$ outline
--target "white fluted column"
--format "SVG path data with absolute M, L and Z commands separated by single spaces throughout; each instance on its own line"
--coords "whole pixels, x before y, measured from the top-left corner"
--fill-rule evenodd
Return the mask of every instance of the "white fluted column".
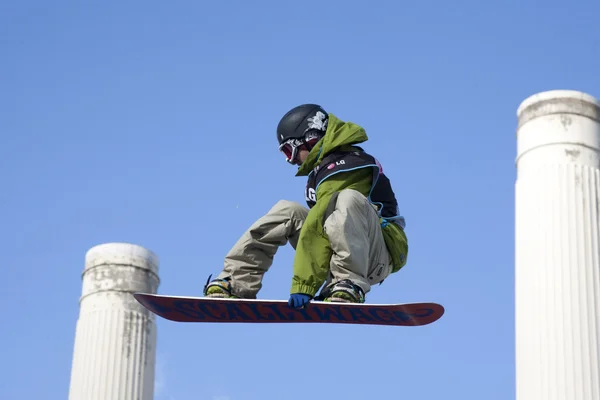
M 109 243 L 94 247 L 87 252 L 80 303 L 80 314 L 77 322 L 70 387 L 69 400 L 152 400 L 154 396 L 154 374 L 156 350 L 156 337 L 155 316 L 138 303 L 131 294 L 137 291 L 156 293 L 159 284 L 158 269 L 158 258 L 150 251 L 140 246 L 123 243 Z
M 515 273 L 516 315 L 516 372 L 517 400 L 600 400 L 600 255 L 599 251 L 600 119 L 600 102 L 587 94 L 574 91 L 550 91 L 537 94 L 525 100 L 518 109 L 517 152 Z

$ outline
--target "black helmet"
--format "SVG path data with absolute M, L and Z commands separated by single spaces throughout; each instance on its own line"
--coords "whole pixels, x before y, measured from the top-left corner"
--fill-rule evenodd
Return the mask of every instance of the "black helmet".
M 285 142 L 291 139 L 304 139 L 307 133 L 312 131 L 322 137 L 325 133 L 327 128 L 328 116 L 327 112 L 320 106 L 315 104 L 305 104 L 296 107 L 287 112 L 280 121 L 277 127 L 277 138 L 280 145 Z
M 304 148 L 309 151 L 326 133 L 328 121 L 328 114 L 321 106 L 314 104 L 305 104 L 296 107 L 287 112 L 280 121 L 277 128 L 277 137 L 279 144 L 279 150 L 284 153 L 288 162 L 292 164 L 298 164 L 297 158 L 298 150 Z

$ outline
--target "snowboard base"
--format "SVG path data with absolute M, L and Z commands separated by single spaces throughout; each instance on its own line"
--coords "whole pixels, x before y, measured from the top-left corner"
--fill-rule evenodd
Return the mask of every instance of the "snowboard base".
M 178 322 L 263 323 L 329 323 L 375 325 L 398 326 L 420 326 L 430 324 L 441 318 L 445 311 L 442 305 L 434 303 L 382 304 L 337 303 L 312 301 L 304 309 L 294 309 L 289 307 L 287 301 L 281 300 L 239 299 L 224 299 L 214 298 L 173 296 L 143 293 L 133 293 L 134 298 L 151 312 L 165 319 Z

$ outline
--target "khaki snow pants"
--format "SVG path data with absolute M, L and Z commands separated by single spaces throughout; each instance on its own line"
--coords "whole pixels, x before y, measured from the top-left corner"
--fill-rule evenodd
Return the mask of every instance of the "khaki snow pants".
M 328 236 L 333 253 L 330 263 L 330 271 L 326 285 L 345 279 L 349 279 L 362 288 L 366 295 L 370 290 L 371 286 L 381 282 L 388 277 L 392 269 L 392 262 L 384 240 L 376 210 L 360 192 L 352 189 L 346 189 L 339 192 L 335 206 L 325 220 L 324 229 Z M 254 299 L 261 288 L 263 276 L 271 266 L 275 255 L 279 247 L 289 243 L 296 250 L 300 231 L 310 209 L 294 202 L 281 200 L 247 229 L 225 257 L 223 270 L 217 278 L 231 278 L 233 294 L 242 298 Z

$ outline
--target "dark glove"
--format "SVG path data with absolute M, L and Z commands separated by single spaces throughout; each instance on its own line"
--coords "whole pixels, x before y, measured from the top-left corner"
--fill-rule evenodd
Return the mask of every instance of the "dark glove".
M 309 302 L 311 298 L 311 296 L 305 294 L 297 293 L 293 293 L 295 294 L 291 294 L 288 303 L 289 306 L 293 308 L 302 308 L 306 306 Z

